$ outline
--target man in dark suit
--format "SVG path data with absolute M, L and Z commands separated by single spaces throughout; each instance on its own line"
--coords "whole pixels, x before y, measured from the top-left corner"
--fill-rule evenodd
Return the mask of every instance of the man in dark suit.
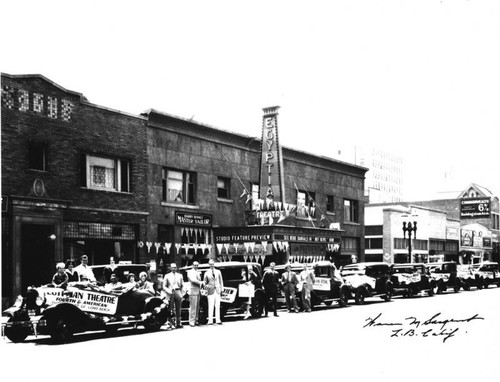
M 269 269 L 265 272 L 263 276 L 262 283 L 265 293 L 266 297 L 265 310 L 265 316 L 268 316 L 269 306 L 272 300 L 272 311 L 274 312 L 274 316 L 278 317 L 277 310 L 277 299 L 279 291 L 280 280 L 279 273 L 275 269 L 275 264 L 276 263 L 272 262 Z
M 295 272 L 292 271 L 289 263 L 286 267 L 286 272 L 282 276 L 281 281 L 283 290 L 284 290 L 287 308 L 288 312 L 293 312 L 292 311 L 299 312 L 295 296 L 296 287 L 298 283 L 298 278 Z

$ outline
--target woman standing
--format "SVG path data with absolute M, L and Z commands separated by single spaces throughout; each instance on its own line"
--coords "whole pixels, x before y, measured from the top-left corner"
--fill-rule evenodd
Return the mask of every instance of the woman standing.
M 249 294 L 248 299 L 246 312 L 244 318 L 244 319 L 248 319 L 251 315 L 250 310 L 252 302 L 252 298 L 254 293 L 257 279 L 258 278 L 256 274 L 253 270 L 252 264 L 248 264 L 250 265 L 247 265 L 247 269 L 242 271 L 242 276 L 246 286 L 247 286 Z

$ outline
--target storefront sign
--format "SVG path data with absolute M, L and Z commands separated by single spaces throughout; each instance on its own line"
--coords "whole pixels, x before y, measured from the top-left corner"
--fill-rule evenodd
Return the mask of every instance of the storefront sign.
M 175 220 L 177 225 L 184 225 L 195 226 L 212 227 L 212 216 L 210 215 L 193 214 L 180 212 L 176 212 L 175 216 Z
M 256 242 L 267 241 L 271 240 L 271 234 L 257 234 L 247 235 L 241 234 L 239 235 L 219 235 L 215 236 L 215 243 L 231 243 Z
M 446 239 L 449 240 L 459 240 L 460 238 L 460 232 L 459 228 L 447 227 L 446 230 Z
M 260 176 L 260 198 L 273 200 L 275 202 L 283 202 L 284 192 L 283 167 L 283 162 L 281 149 L 278 138 L 278 124 L 277 119 L 279 106 L 264 109 L 262 132 L 261 161 Z
M 490 218 L 490 198 L 465 198 L 460 200 L 460 218 Z
M 279 240 L 291 242 L 306 243 L 340 243 L 340 238 L 328 237 L 317 236 L 307 235 L 290 235 L 284 234 L 286 235 L 275 234 L 275 240 Z
M 461 247 L 471 247 L 478 248 L 491 247 L 492 239 L 491 231 L 486 227 L 480 224 L 473 223 L 475 224 L 464 225 L 461 229 Z

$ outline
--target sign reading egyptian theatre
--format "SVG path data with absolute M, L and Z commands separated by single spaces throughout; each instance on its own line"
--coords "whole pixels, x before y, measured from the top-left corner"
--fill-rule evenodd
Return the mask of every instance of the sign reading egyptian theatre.
M 284 189 L 283 162 L 281 148 L 279 144 L 278 129 L 278 123 L 277 119 L 279 106 L 264 108 L 262 132 L 261 162 L 260 173 L 260 198 L 264 200 L 271 200 L 275 202 L 284 202 Z

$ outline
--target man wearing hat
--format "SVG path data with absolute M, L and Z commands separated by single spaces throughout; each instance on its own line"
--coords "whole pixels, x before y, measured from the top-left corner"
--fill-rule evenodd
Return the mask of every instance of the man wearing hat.
M 164 283 L 163 288 L 166 292 L 166 293 L 170 298 L 170 308 L 175 307 L 176 324 L 176 328 L 182 328 L 181 319 L 181 307 L 183 295 L 183 278 L 181 274 L 177 272 L 177 265 L 174 263 L 170 264 L 171 272 L 166 275 L 164 279 Z
M 295 293 L 296 287 L 298 283 L 298 278 L 295 272 L 292 271 L 290 264 L 286 264 L 286 272 L 283 273 L 281 280 L 283 290 L 285 294 L 286 304 L 288 312 L 292 312 L 292 308 L 295 313 L 299 311 L 295 297 Z
M 74 268 L 78 275 L 80 275 L 80 280 L 82 280 L 82 276 L 85 276 L 90 282 L 95 283 L 96 279 L 94 274 L 92 270 L 88 264 L 88 259 L 87 255 L 82 255 L 80 259 L 81 263 L 81 264 Z

